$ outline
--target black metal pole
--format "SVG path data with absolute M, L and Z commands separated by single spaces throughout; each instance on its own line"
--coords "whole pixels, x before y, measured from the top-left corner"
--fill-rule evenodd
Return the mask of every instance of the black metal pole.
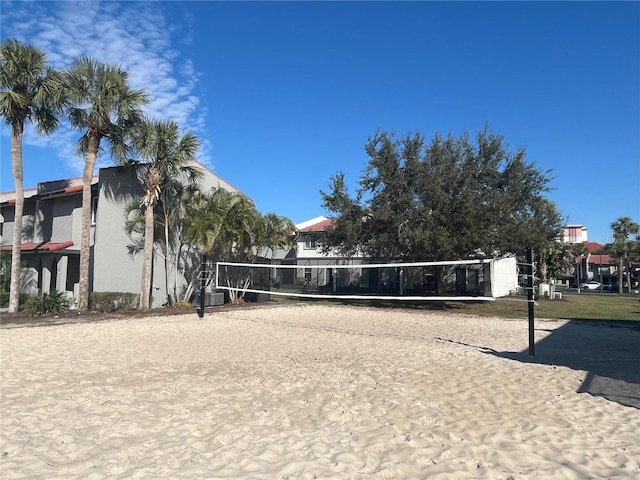
M 204 315 L 205 303 L 205 299 L 206 277 L 206 266 L 207 258 L 206 254 L 203 254 L 202 259 L 200 275 L 201 273 L 201 281 L 200 302 L 200 306 L 198 311 L 198 315 L 201 319 Z
M 528 311 L 529 337 L 529 356 L 534 357 L 535 355 L 535 338 L 534 315 L 534 257 L 532 248 L 528 247 L 526 252 L 528 268 L 527 283 Z

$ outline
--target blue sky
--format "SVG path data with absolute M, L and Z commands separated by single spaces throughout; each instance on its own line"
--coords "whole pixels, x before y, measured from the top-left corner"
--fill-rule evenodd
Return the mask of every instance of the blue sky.
M 146 113 L 158 118 L 172 119 L 198 134 L 202 143 L 199 160 L 251 198 L 262 213 L 274 212 L 299 222 L 327 213 L 322 209 L 320 190 L 327 190 L 330 177 L 344 171 L 348 184 L 354 189 L 368 161 L 363 148 L 369 136 L 381 129 L 403 134 L 418 130 L 430 140 L 435 132 L 459 134 L 488 128 L 504 136 L 512 151 L 526 146 L 527 158 L 543 169 L 553 169 L 555 191 L 548 195 L 571 223 L 583 224 L 589 228 L 589 241 L 611 242 L 610 223 L 624 215 L 640 222 L 640 2 L 377 2 L 12 2 L 1 0 L 1 40 L 14 37 L 43 49 L 53 67 L 66 68 L 75 55 L 88 55 L 97 60 L 120 63 L 129 73 L 133 87 L 146 89 L 152 99 Z M 78 134 L 64 127 L 50 137 L 37 137 L 30 128 L 24 136 L 24 187 L 33 187 L 40 181 L 80 176 L 83 159 L 73 154 Z M 14 190 L 11 173 L 9 129 L 1 126 L 1 191 Z M 113 164 L 108 157 L 101 158 L 100 166 Z

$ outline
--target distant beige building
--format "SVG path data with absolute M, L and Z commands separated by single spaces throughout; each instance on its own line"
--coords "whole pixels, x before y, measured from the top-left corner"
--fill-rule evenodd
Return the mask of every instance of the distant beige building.
M 582 243 L 588 241 L 588 231 L 586 226 L 580 225 L 566 225 L 563 230 L 563 242 L 568 243 Z

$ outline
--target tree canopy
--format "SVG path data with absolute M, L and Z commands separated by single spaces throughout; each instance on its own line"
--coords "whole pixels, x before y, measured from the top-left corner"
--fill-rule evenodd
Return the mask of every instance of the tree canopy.
M 637 260 L 640 255 L 640 238 L 638 235 L 640 232 L 640 224 L 633 221 L 631 217 L 620 217 L 610 225 L 613 232 L 614 241 L 605 246 L 605 250 L 618 259 L 618 274 L 619 278 L 618 285 L 618 293 L 622 295 L 625 283 L 629 294 L 632 290 L 631 266 L 629 261 L 633 260 Z M 635 241 L 630 236 L 636 236 Z M 622 278 L 626 275 L 626 279 Z
M 328 192 L 321 192 L 324 207 L 335 222 L 323 240 L 324 248 L 334 248 L 346 256 L 359 252 L 369 256 L 400 261 L 439 260 L 502 256 L 508 254 L 523 254 L 529 245 L 538 251 L 558 238 L 564 219 L 555 206 L 544 194 L 550 191 L 551 171 L 541 171 L 533 162 L 527 161 L 524 147 L 510 153 L 504 138 L 485 127 L 472 141 L 468 133 L 458 136 L 436 134 L 429 144 L 420 132 L 400 136 L 380 130 L 364 146 L 369 159 L 354 196 L 348 192 L 343 172 L 331 178 Z

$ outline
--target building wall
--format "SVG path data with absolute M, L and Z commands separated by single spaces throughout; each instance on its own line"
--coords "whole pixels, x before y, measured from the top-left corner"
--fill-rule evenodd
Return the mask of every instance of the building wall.
M 35 203 L 25 200 L 23 213 L 22 226 L 22 241 L 27 242 L 34 241 L 34 230 L 36 226 L 36 218 Z M 13 243 L 14 228 L 15 224 L 15 205 L 13 203 L 7 207 L 3 208 L 2 214 L 4 219 L 2 232 L 3 242 L 6 245 L 12 245 Z
M 6 203 L 11 200 L 15 200 L 15 192 L 0 192 L 0 202 L 2 205 L 0 212 L 0 222 L 2 222 L 0 229 L 0 242 L 4 245 L 12 245 L 13 239 L 15 216 L 15 203 Z M 24 190 L 24 195 L 25 201 L 23 215 L 23 228 L 22 233 L 23 237 L 23 241 L 31 241 L 31 236 L 32 229 L 27 228 L 29 223 L 33 224 L 33 218 L 30 218 L 33 214 L 35 206 L 33 202 L 29 202 L 28 199 L 37 194 L 37 189 L 33 188 Z
M 588 230 L 585 226 L 581 225 L 566 225 L 563 230 L 563 241 L 566 243 L 580 243 L 588 241 Z
M 93 252 L 93 292 L 121 292 L 140 293 L 141 287 L 143 258 L 141 254 L 132 257 L 128 254 L 127 245 L 132 242 L 125 230 L 125 208 L 128 203 L 142 192 L 141 188 L 132 169 L 117 167 L 101 169 L 99 173 L 99 186 Z M 154 286 L 157 286 L 157 278 L 154 274 Z
M 12 244 L 13 240 L 14 228 L 15 208 L 12 204 L 7 206 L 3 205 L 1 211 L 2 219 L 2 223 L 1 227 L 0 232 L 1 237 L 0 242 L 7 245 Z
M 134 170 L 122 167 L 102 168 L 99 173 L 99 188 L 96 216 L 95 245 L 93 251 L 93 292 L 127 292 L 139 294 L 141 290 L 143 261 L 143 252 L 130 256 L 127 247 L 132 241 L 124 230 L 125 218 L 124 214 L 126 205 L 132 200 L 141 198 L 142 190 L 137 180 Z M 164 260 L 161 255 L 155 255 L 152 273 L 152 307 L 159 307 L 167 301 Z M 208 191 L 212 188 L 221 188 L 231 191 L 237 191 L 237 189 L 206 168 L 202 167 L 204 175 L 200 187 L 204 191 Z M 172 292 L 174 281 L 174 272 L 170 271 L 169 288 Z M 184 285 L 184 279 L 178 278 L 178 289 Z
M 35 208 L 33 216 L 33 229 L 27 241 L 42 242 L 51 238 L 52 226 L 57 219 L 53 218 L 53 211 L 52 207 L 57 199 L 48 198 L 44 200 L 38 200 L 35 204 Z
M 200 187 L 203 192 L 207 192 L 214 188 L 221 188 L 230 192 L 237 192 L 238 190 L 232 185 L 214 173 L 205 168 L 201 166 L 205 170 L 205 174 Z
M 44 239 L 49 239 L 53 242 L 61 242 L 69 240 L 73 240 L 74 212 L 78 210 L 81 214 L 82 204 L 82 198 L 81 194 L 58 197 L 50 200 L 44 203 L 51 205 L 47 216 L 50 229 L 50 234 L 44 236 Z M 80 238 L 78 237 L 74 244 L 79 245 Z
M 315 239 L 317 238 L 318 234 L 313 232 L 309 233 L 301 233 L 297 243 L 297 258 L 302 259 L 320 259 L 327 258 L 327 255 L 323 255 L 321 252 L 320 245 L 316 243 Z

